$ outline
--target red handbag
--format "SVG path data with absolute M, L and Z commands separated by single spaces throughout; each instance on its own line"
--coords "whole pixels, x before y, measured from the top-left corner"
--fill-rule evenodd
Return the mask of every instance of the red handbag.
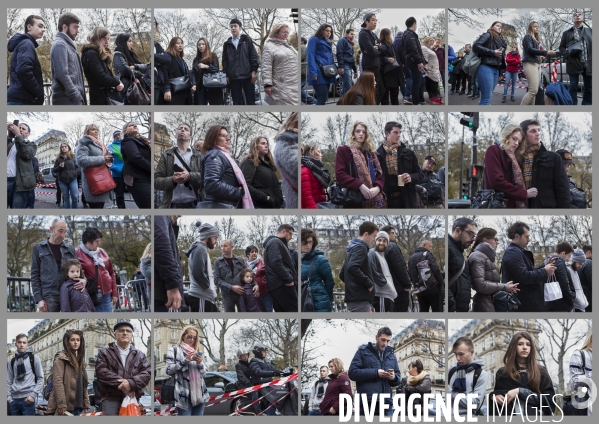
M 108 167 L 104 164 L 101 165 L 94 166 L 85 169 L 84 172 L 88 185 L 93 195 L 98 195 L 103 194 L 112 190 L 116 187 L 116 183 L 112 177 Z

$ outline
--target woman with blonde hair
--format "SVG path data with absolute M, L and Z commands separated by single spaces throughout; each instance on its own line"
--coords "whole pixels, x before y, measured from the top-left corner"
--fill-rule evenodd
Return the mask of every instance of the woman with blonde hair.
M 99 138 L 99 128 L 94 124 L 88 124 L 85 128 L 83 137 L 79 139 L 76 151 L 76 162 L 81 169 L 82 187 L 82 192 L 90 209 L 103 209 L 106 202 L 110 202 L 110 192 L 106 192 L 101 194 L 96 195 L 92 194 L 89 184 L 85 175 L 85 169 L 101 165 L 110 166 L 113 162 L 113 157 L 110 151 L 108 151 L 105 145 Z
M 77 210 L 78 204 L 78 182 L 77 178 L 80 170 L 75 160 L 74 154 L 69 144 L 63 141 L 60 145 L 60 151 L 55 161 L 53 170 L 58 176 L 57 178 L 62 195 L 64 207 L 66 209 L 72 208 Z
M 283 192 L 285 197 L 285 208 L 290 209 L 298 208 L 298 153 L 299 147 L 298 142 L 299 120 L 299 112 L 292 112 L 281 127 L 278 134 L 275 138 L 275 148 L 274 157 L 275 163 L 282 177 Z
M 200 351 L 201 346 L 199 342 L 199 332 L 195 327 L 190 325 L 185 327 L 180 337 L 179 343 L 175 346 L 170 346 L 166 358 L 166 374 L 175 376 L 175 400 L 178 413 L 179 416 L 199 416 L 204 414 L 205 401 L 208 399 L 208 391 L 204 379 L 207 371 L 203 359 L 203 352 Z
M 585 385 L 584 379 L 592 380 L 592 328 L 590 328 L 587 336 L 581 348 L 574 351 L 571 356 L 569 362 L 569 369 L 570 377 L 568 386 L 573 393 L 578 387 Z M 589 402 L 588 408 L 579 409 L 575 409 L 576 413 L 571 413 L 575 411 L 564 411 L 564 415 L 592 415 L 592 403 Z M 592 399 L 592 393 L 588 391 L 587 398 Z M 587 385 L 588 389 L 593 389 Z
M 526 35 L 522 38 L 522 58 L 521 60 L 528 84 L 528 90 L 521 101 L 521 105 L 534 105 L 536 96 L 541 82 L 541 70 L 540 65 L 545 56 L 554 56 L 556 53 L 552 50 L 548 51 L 540 48 L 539 25 L 536 21 L 532 21 L 528 26 Z
M 262 52 L 261 64 L 264 89 L 266 95 L 265 100 L 270 105 L 297 105 L 299 101 L 298 84 L 299 80 L 297 63 L 298 61 L 298 52 L 288 41 L 290 30 L 287 24 L 276 24 L 272 27 L 269 37 L 264 45 Z
M 110 33 L 107 28 L 100 27 L 96 27 L 87 38 L 88 43 L 83 46 L 81 52 L 81 61 L 85 76 L 88 84 L 89 92 L 90 105 L 110 105 L 112 100 L 120 102 L 120 98 L 117 92 L 121 92 L 124 88 L 124 84 L 118 78 L 114 76 L 111 69 L 113 57 L 112 51 L 108 45 L 110 40 Z
M 508 201 L 507 208 L 516 208 L 521 209 L 526 207 L 527 199 L 536 197 L 539 191 L 535 188 L 526 189 L 522 170 L 519 164 L 526 147 L 524 137 L 524 132 L 518 125 L 510 124 L 501 131 L 501 140 L 491 145 L 487 150 L 485 154 L 484 165 L 485 179 L 484 177 L 485 189 L 491 189 L 497 192 L 503 193 L 505 197 Z
M 354 123 L 349 137 L 348 144 L 339 146 L 336 153 L 335 166 L 336 180 L 341 187 L 358 191 L 362 194 L 362 202 L 358 204 L 347 205 L 343 208 L 386 208 L 386 198 L 383 190 L 385 181 L 378 158 L 375 151 L 372 139 L 367 126 L 364 122 L 359 121 Z
M 283 201 L 283 194 L 281 190 L 279 181 L 276 173 L 277 169 L 269 146 L 269 142 L 267 138 L 262 136 L 257 136 L 250 142 L 249 153 L 244 159 L 240 167 L 248 186 L 255 208 L 271 208 L 278 209 L 282 207 Z
M 170 41 L 166 51 L 170 55 L 171 59 L 169 65 L 163 68 L 163 73 L 165 80 L 165 84 L 163 88 L 164 93 L 163 95 L 165 104 L 176 105 L 191 105 L 193 102 L 193 94 L 196 90 L 196 85 L 192 84 L 193 78 L 184 59 L 184 43 L 181 37 L 173 37 Z
M 432 37 L 425 37 L 422 41 L 421 46 L 425 61 L 425 69 L 426 73 L 425 80 L 425 85 L 428 95 L 430 104 L 437 105 L 442 105 L 444 104 L 440 96 L 439 87 L 439 82 L 441 82 L 440 64 L 436 53 L 432 48 L 435 41 Z
M 350 380 L 348 376 L 343 363 L 339 358 L 334 358 L 329 361 L 328 365 L 330 372 L 329 376 L 330 380 L 326 389 L 324 397 L 320 405 L 320 411 L 322 415 L 339 415 L 340 408 L 339 395 L 342 394 L 352 395 Z

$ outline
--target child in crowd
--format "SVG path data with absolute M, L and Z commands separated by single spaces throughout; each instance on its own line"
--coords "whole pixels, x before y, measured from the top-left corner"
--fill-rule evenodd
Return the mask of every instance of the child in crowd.
M 265 309 L 259 297 L 254 297 L 253 287 L 257 284 L 254 280 L 254 275 L 251 269 L 243 269 L 240 274 L 240 281 L 243 288 L 244 292 L 239 298 L 237 307 L 240 312 L 265 312 Z
M 82 290 L 75 290 L 73 286 L 78 282 L 82 275 L 81 263 L 76 259 L 68 259 L 62 266 L 61 271 L 66 279 L 62 285 L 60 291 L 60 300 L 61 312 L 96 312 L 92 300 L 86 289 Z

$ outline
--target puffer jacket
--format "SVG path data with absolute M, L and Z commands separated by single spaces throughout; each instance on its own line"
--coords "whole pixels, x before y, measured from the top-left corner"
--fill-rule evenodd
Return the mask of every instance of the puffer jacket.
M 374 281 L 368 258 L 368 252 L 369 248 L 364 241 L 354 238 L 349 243 L 346 250 L 346 256 L 339 275 L 340 279 L 345 283 L 345 302 L 360 302 L 367 301 L 372 304 L 375 296 Z M 372 288 L 370 292 L 367 289 Z
M 463 256 L 464 249 L 459 241 L 455 241 L 449 234 L 448 239 L 448 281 L 451 281 L 453 277 L 459 273 L 462 268 L 462 264 L 465 262 L 463 271 L 454 283 L 449 286 L 448 296 L 449 300 L 449 312 L 469 312 L 469 306 L 471 295 L 471 279 L 469 265 L 465 260 Z
M 111 342 L 107 347 L 101 349 L 97 356 L 95 369 L 97 378 L 99 383 L 100 395 L 102 399 L 122 401 L 126 395 L 116 387 L 120 384 L 117 380 L 125 378 L 128 382 L 137 399 L 141 398 L 144 392 L 144 388 L 150 383 L 151 377 L 151 366 L 147 359 L 145 354 L 131 345 L 130 352 L 127 357 L 125 366 L 123 367 L 120 354 L 119 349 L 115 342 Z
M 9 41 L 7 46 L 8 52 L 12 53 L 10 64 L 10 82 L 7 93 L 7 101 L 21 102 L 33 105 L 43 105 L 44 101 L 44 94 L 42 68 L 35 50 L 38 46 L 37 42 L 30 34 L 17 33 Z
M 287 130 L 278 134 L 275 139 L 275 149 L 273 155 L 275 163 L 282 177 L 282 185 L 286 209 L 294 209 L 298 208 L 298 152 L 299 148 L 298 139 L 298 132 L 291 130 Z
M 269 105 L 297 105 L 299 101 L 297 86 L 298 80 L 298 69 L 297 65 L 298 57 L 298 52 L 291 46 L 287 40 L 282 40 L 271 37 L 266 42 L 262 51 L 262 76 L 264 87 L 272 87 L 272 94 L 264 96 L 266 101 Z
M 481 63 L 491 67 L 500 68 L 504 62 L 506 42 L 503 38 L 495 37 L 491 42 L 491 35 L 487 32 L 485 32 L 476 40 L 471 49 L 480 57 Z M 498 57 L 494 56 L 494 51 L 503 48 L 504 50 L 502 56 Z
M 548 151 L 542 143 L 540 143 L 540 148 L 533 160 L 532 179 L 531 187 L 538 188 L 538 194 L 536 198 L 529 199 L 529 208 L 566 209 L 570 208 L 571 196 L 569 189 L 569 180 L 560 155 L 554 152 Z
M 441 81 L 441 76 L 440 72 L 438 56 L 432 49 L 425 45 L 421 45 L 422 52 L 427 63 L 425 67 L 428 78 L 435 82 Z
M 249 362 L 250 372 L 250 382 L 254 385 L 270 382 L 275 375 L 275 370 L 270 363 L 265 360 L 260 358 L 255 357 Z
M 36 143 L 32 141 L 24 140 L 20 134 L 19 136 L 7 138 L 7 156 L 14 144 L 16 149 L 16 191 L 30 191 L 36 187 L 36 179 L 33 167 L 32 159 L 34 158 L 37 151 L 37 147 Z
M 567 46 L 571 45 L 574 41 L 574 25 L 567 30 L 563 32 L 560 43 L 559 48 L 560 53 L 565 57 L 567 73 L 570 74 L 580 74 L 584 73 L 588 76 L 592 76 L 592 28 L 583 27 L 581 35 L 587 45 L 587 61 L 583 63 L 580 54 L 570 56 L 567 50 Z
M 506 71 L 509 72 L 519 72 L 519 66 L 522 61 L 519 53 L 518 53 L 511 52 L 507 53 L 505 57 L 506 65 Z
M 121 81 L 113 75 L 108 63 L 108 57 L 102 61 L 99 52 L 95 46 L 91 45 L 85 45 L 82 50 L 81 60 L 85 76 L 88 84 L 90 105 L 107 105 L 107 97 L 116 98 L 116 88 Z
M 234 172 L 233 168 L 223 153 L 217 147 L 207 152 L 202 160 L 203 178 L 206 198 L 206 201 L 212 201 L 224 203 L 237 206 L 243 194 L 243 189 L 239 189 L 240 185 Z
M 420 42 L 417 33 L 410 29 L 406 29 L 403 34 L 402 39 L 402 49 L 404 53 L 406 66 L 410 66 L 414 64 L 418 64 L 421 63 L 426 64 Z
M 539 48 L 540 46 L 538 41 L 533 38 L 531 34 L 527 34 L 523 37 L 522 44 L 522 62 L 542 63 L 543 58 L 547 55 L 547 51 Z
M 552 254 L 547 257 L 543 263 L 544 267 L 550 258 L 558 258 L 555 263 L 557 268 L 554 274 L 554 279 L 559 283 L 562 294 L 562 298 L 545 303 L 546 310 L 554 312 L 571 312 L 574 307 L 574 300 L 576 297 L 576 293 L 573 282 L 564 260 L 559 256 L 555 254 Z
M 301 165 L 301 183 L 302 187 L 301 194 L 301 205 L 302 209 L 318 209 L 317 203 L 322 202 L 326 202 L 327 199 L 325 189 L 316 178 L 307 166 Z
M 502 284 L 511 281 L 515 283 L 519 283 L 517 297 L 521 303 L 517 312 L 545 312 L 544 291 L 544 285 L 547 281 L 548 277 L 544 268 L 534 268 L 534 257 L 531 251 L 523 249 L 512 242 L 506 249 L 502 258 Z
M 103 193 L 98 195 L 93 195 L 89 186 L 85 173 L 85 169 L 100 165 L 105 165 L 105 160 L 102 148 L 95 143 L 89 136 L 83 136 L 79 140 L 76 152 L 76 161 L 81 170 L 82 186 L 82 190 L 85 197 L 88 202 L 103 202 L 105 203 L 110 201 L 110 192 Z
M 416 407 L 416 405 L 422 405 L 422 399 L 425 394 L 431 393 L 431 379 L 429 373 L 423 370 L 424 377 L 415 384 L 413 385 L 408 385 L 408 375 L 406 375 L 401 379 L 401 383 L 399 388 L 397 389 L 397 393 L 404 393 L 406 397 L 406 406 L 410 397 L 414 397 L 413 405 Z M 421 396 L 413 396 L 418 394 Z
M 75 161 L 74 157 L 70 159 L 62 156 L 57 158 L 53 168 L 53 172 L 58 174 L 58 180 L 63 183 L 68 184 L 78 177 L 80 170 L 78 166 Z M 64 167 L 59 166 L 64 159 Z
M 438 284 L 436 286 L 427 290 L 422 294 L 439 294 L 444 287 L 444 278 L 434 257 L 430 251 L 422 247 L 420 247 L 415 250 L 413 255 L 409 257 L 408 267 L 412 281 L 419 281 L 419 272 L 417 264 L 422 261 L 424 253 L 426 253 L 426 259 L 428 261 L 431 272 Z
M 175 149 L 179 148 L 176 146 L 162 153 L 159 160 L 154 173 L 154 189 L 163 191 L 163 197 L 160 205 L 160 209 L 169 209 L 171 205 L 173 195 L 173 191 L 177 186 L 172 177 L 174 173 L 173 167 L 175 162 Z M 192 147 L 192 154 L 189 165 L 190 171 L 189 183 L 199 201 L 199 194 L 202 184 L 202 154 Z
M 356 393 L 365 394 L 370 402 L 373 394 L 392 394 L 392 387 L 398 387 L 401 378 L 398 364 L 392 347 L 387 346 L 383 352 L 381 357 L 376 346 L 371 342 L 360 346 L 352 359 L 348 372 L 350 379 L 356 382 Z M 395 374 L 395 380 L 390 380 L 378 377 L 378 369 L 386 370 L 393 369 Z
M 327 386 L 324 397 L 319 406 L 322 415 L 331 415 L 330 411 L 331 407 L 336 411 L 336 415 L 338 415 L 340 410 L 339 401 L 339 395 L 342 394 L 352 395 L 351 383 L 346 370 L 336 374 L 330 374 L 329 377 L 330 380 Z
M 54 358 L 52 375 L 53 377 L 53 389 L 48 400 L 48 407 L 47 412 L 52 415 L 58 408 L 64 408 L 67 410 L 72 410 L 75 408 L 77 379 L 77 375 L 74 365 L 71 363 L 64 350 L 57 353 Z M 87 372 L 82 371 L 83 382 L 82 389 L 83 409 L 90 409 L 90 403 L 87 389 L 88 381 Z
M 102 290 L 102 294 L 111 294 L 111 297 L 118 297 L 118 294 L 116 284 L 116 276 L 111 262 L 105 250 L 101 248 L 98 248 L 98 257 L 103 260 L 105 267 L 98 266 L 98 285 Z M 95 268 L 93 259 L 82 250 L 80 246 L 75 249 L 77 258 L 80 262 L 86 279 L 91 279 L 95 277 Z
M 264 250 L 264 256 L 263 256 L 266 275 L 267 286 L 269 290 L 273 290 L 282 287 L 291 282 L 297 283 L 297 269 L 295 265 L 285 239 L 274 236 L 269 236 L 263 244 Z
M 320 66 L 335 64 L 334 63 L 332 47 L 324 37 L 311 37 L 308 41 L 306 52 L 306 58 L 308 70 L 308 84 L 315 85 L 330 84 L 334 84 L 336 80 L 336 76 L 325 77 L 320 69 Z M 312 80 L 313 76 L 318 78 L 316 80 Z
M 469 256 L 468 261 L 470 271 L 472 287 L 476 292 L 473 299 L 473 312 L 495 312 L 492 295 L 500 291 L 507 291 L 507 284 L 500 283 L 500 275 L 495 263 L 496 252 L 489 243 L 484 242 L 479 244 Z
M 310 285 L 314 306 L 314 312 L 331 312 L 332 308 L 334 281 L 331 268 L 328 260 L 327 260 L 323 251 L 317 249 L 313 249 L 302 257 L 301 274 L 301 281 L 307 281 L 310 275 Z M 312 269 L 310 273 L 311 262 L 313 261 Z
M 257 72 L 259 67 L 259 58 L 255 47 L 251 39 L 242 33 L 236 49 L 230 36 L 223 46 L 222 69 L 229 79 L 245 79 L 251 77 L 252 72 Z
M 260 158 L 259 161 L 259 166 L 256 167 L 252 159 L 247 159 L 243 161 L 240 167 L 248 187 L 254 206 L 258 208 L 263 208 L 278 209 L 282 207 L 283 203 L 283 195 L 278 178 L 273 165 Z M 267 201 L 267 197 L 270 197 Z

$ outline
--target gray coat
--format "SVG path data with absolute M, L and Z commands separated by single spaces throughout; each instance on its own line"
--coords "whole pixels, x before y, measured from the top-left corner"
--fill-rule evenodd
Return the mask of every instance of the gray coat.
M 33 249 L 30 275 L 31 279 L 31 283 L 34 299 L 36 303 L 49 296 L 60 296 L 60 286 L 64 281 L 64 277 L 58 268 L 47 239 L 36 244 Z M 63 242 L 60 248 L 62 256 L 61 266 L 67 259 L 77 259 L 75 248 L 70 244 Z
M 282 177 L 282 183 L 285 200 L 285 209 L 294 209 L 298 208 L 298 132 L 287 130 L 276 136 L 275 141 L 274 161 L 276 166 L 279 170 Z
M 85 174 L 85 169 L 95 166 L 105 164 L 105 160 L 102 148 L 95 143 L 89 136 L 84 136 L 79 140 L 76 152 L 76 160 L 78 165 L 81 169 L 82 183 L 82 189 L 87 202 L 103 202 L 105 203 L 110 201 L 110 191 L 99 195 L 93 195 L 87 181 Z
M 210 259 L 208 253 L 207 247 L 200 241 L 196 241 L 191 246 L 184 254 L 189 258 L 188 263 L 190 282 L 190 287 L 187 293 L 190 296 L 207 300 L 212 303 L 215 303 L 217 296 L 214 281 L 210 282 L 210 277 L 208 271 L 207 263 Z M 228 267 L 225 261 L 225 265 Z
M 507 292 L 507 284 L 500 283 L 500 274 L 495 264 L 496 252 L 489 243 L 483 242 L 476 246 L 475 250 L 469 256 L 468 261 L 470 272 L 472 287 L 477 293 L 474 295 L 472 312 L 495 312 L 493 301 L 491 295 L 503 290 Z
M 297 105 L 299 101 L 297 86 L 298 84 L 298 71 L 297 66 L 298 52 L 290 45 L 288 41 L 275 38 L 269 38 L 265 44 L 262 53 L 262 73 L 263 83 L 265 87 L 272 87 L 272 96 L 266 95 L 265 101 L 270 105 Z
M 223 296 L 229 296 L 237 298 L 239 295 L 231 291 L 232 285 L 237 285 L 241 286 L 239 276 L 242 270 L 246 268 L 244 259 L 233 254 L 234 272 L 232 272 L 224 256 L 217 259 L 214 263 L 214 277 L 215 283 L 221 290 Z
M 51 100 L 53 105 L 76 105 L 87 104 L 82 67 L 75 42 L 68 36 L 62 32 L 58 32 L 50 53 L 52 76 L 52 96 Z

